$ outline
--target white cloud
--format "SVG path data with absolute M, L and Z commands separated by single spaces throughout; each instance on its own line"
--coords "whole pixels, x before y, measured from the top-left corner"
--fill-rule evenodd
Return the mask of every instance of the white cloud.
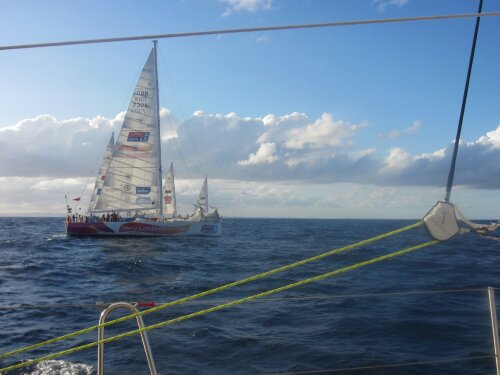
M 408 0 L 372 0 L 375 5 L 377 10 L 382 13 L 383 12 L 389 7 L 394 6 L 401 7 L 405 5 L 410 1 Z
M 415 156 L 415 160 L 422 159 L 426 159 L 430 160 L 435 159 L 435 160 L 442 159 L 446 156 L 446 149 L 444 148 L 435 151 L 431 153 L 425 153 Z
M 375 147 L 359 149 L 356 137 L 363 135 L 364 124 L 354 125 L 326 113 L 316 119 L 309 118 L 306 114 L 297 112 L 282 115 L 270 114 L 256 118 L 240 117 L 235 113 L 209 115 L 200 110 L 180 124 L 166 108 L 162 110 L 163 136 L 163 162 L 165 166 L 174 161 L 177 176 L 182 179 L 200 177 L 208 173 L 211 178 L 240 181 L 302 181 L 307 182 L 372 184 L 382 186 L 444 186 L 449 167 L 452 144 L 428 153 L 412 154 L 401 148 L 386 150 Z M 43 115 L 21 121 L 0 131 L 0 176 L 56 179 L 78 178 L 85 175 L 91 181 L 99 166 L 101 157 L 112 130 L 117 132 L 123 118 L 123 112 L 110 119 L 101 117 L 60 120 L 48 115 Z M 472 142 L 461 142 L 455 180 L 457 185 L 491 189 L 500 189 L 500 126 Z
M 350 217 L 418 217 L 437 199 L 442 199 L 452 151 L 452 144 L 432 152 L 413 154 L 401 148 L 388 150 L 356 147 L 356 138 L 364 128 L 333 120 L 333 115 L 324 115 L 317 119 L 311 119 L 305 114 L 268 115 L 257 118 L 239 117 L 236 113 L 209 115 L 199 111 L 181 124 L 173 121 L 170 136 L 163 136 L 163 164 L 174 161 L 180 211 L 186 213 L 191 210 L 205 173 L 209 175 L 211 204 L 220 207 L 224 215 L 241 216 Z M 65 206 L 64 194 L 71 198 L 82 195 L 82 208 L 86 207 L 100 159 L 112 129 L 117 130 L 124 114 L 118 114 L 112 120 L 101 117 L 60 120 L 48 115 L 27 119 L 0 131 L 0 215 L 63 215 Z M 474 141 L 460 143 L 453 198 L 482 189 L 476 196 L 479 205 L 486 195 L 491 203 L 480 212 L 472 202 L 469 217 L 491 217 L 500 208 L 493 198 L 500 188 L 500 126 Z M 305 140 L 301 148 L 287 148 L 292 130 L 303 135 Z M 329 134 L 322 139 L 311 134 Z M 339 125 L 339 129 L 331 130 L 332 123 Z M 331 142 L 340 133 L 340 141 Z M 265 133 L 266 141 L 259 142 Z
M 273 114 L 267 114 L 262 120 L 264 126 L 271 126 L 276 124 L 278 120 L 276 116 Z
M 85 118 L 81 117 L 65 120 L 60 120 L 48 114 L 22 120 L 11 126 L 0 129 L 0 176 L 43 176 L 60 177 L 79 176 L 91 174 L 98 168 L 101 156 L 113 131 L 117 134 L 123 121 L 126 112 L 120 112 L 112 120 L 99 116 L 92 118 Z M 176 137 L 177 133 L 178 121 L 167 108 L 162 108 L 160 112 L 162 127 L 162 137 L 164 141 Z
M 239 161 L 238 162 L 239 165 L 252 165 L 265 163 L 268 164 L 274 163 L 276 161 L 280 159 L 276 154 L 276 143 L 271 143 L 266 143 L 260 144 L 259 148 L 256 153 L 252 153 L 247 160 Z
M 233 129 L 237 127 L 237 124 L 239 120 L 238 116 L 233 112 L 230 113 L 225 116 L 225 117 L 227 121 L 227 129 Z
M 296 167 L 300 166 L 300 168 L 314 167 L 316 163 L 321 160 L 331 160 L 335 158 L 335 153 L 331 151 L 317 150 L 310 150 L 304 153 L 299 153 L 291 152 L 285 154 L 286 161 L 287 167 Z
M 223 217 L 255 217 L 366 218 L 420 218 L 443 195 L 444 189 L 431 187 L 382 187 L 374 185 L 341 183 L 271 182 L 257 182 L 209 179 L 210 204 L 218 207 Z M 64 197 L 67 193 L 71 207 L 76 208 L 76 203 L 70 199 L 81 195 L 80 212 L 85 213 L 92 184 L 88 178 L 56 179 L 21 177 L 0 178 L 0 215 L 19 216 L 64 216 L 66 203 Z M 500 208 L 500 191 L 479 192 L 475 198 L 473 190 L 457 189 L 454 193 L 454 201 L 466 201 L 470 206 L 460 205 L 471 218 L 495 218 Z M 202 179 L 177 179 L 176 183 L 179 213 L 185 214 L 192 211 L 192 204 L 195 200 L 201 185 Z M 484 206 L 484 194 L 491 198 L 488 205 Z M 64 224 L 61 220 L 61 232 Z
M 89 178 L 53 178 L 37 177 L 33 178 L 29 177 L 0 177 L 0 215 L 27 216 L 35 215 L 40 216 L 51 216 L 53 215 L 64 216 L 66 203 L 65 196 L 67 193 L 69 202 L 73 202 L 70 199 L 80 196 L 87 185 L 90 190 Z
M 290 149 L 303 149 L 304 147 L 321 148 L 327 146 L 333 146 L 338 147 L 344 145 L 344 139 L 352 137 L 361 126 L 347 124 L 342 121 L 333 121 L 332 114 L 324 113 L 317 121 L 304 127 L 292 129 L 287 134 L 286 147 Z
M 245 12 L 256 12 L 262 10 L 268 10 L 272 9 L 272 0 L 218 0 L 221 2 L 226 4 L 227 6 L 222 16 L 228 16 L 234 13 Z
M 308 116 L 305 113 L 294 112 L 293 113 L 280 116 L 277 116 L 273 114 L 269 114 L 260 120 L 260 118 L 256 119 L 261 121 L 266 128 L 261 133 L 257 141 L 259 143 L 267 142 L 271 140 L 281 142 L 285 141 L 287 136 L 286 133 L 292 129 L 297 128 L 304 127 L 308 124 L 309 120 Z
M 180 124 L 179 122 L 169 109 L 165 108 L 160 108 L 160 119 L 162 131 L 162 140 L 166 140 L 171 139 L 177 137 L 177 129 Z
M 107 119 L 100 116 L 91 119 L 83 118 L 77 118 L 61 121 L 50 115 L 41 115 L 34 118 L 23 120 L 11 127 L 0 129 L 0 176 L 45 176 L 58 177 L 74 175 L 84 175 L 82 168 L 90 160 L 95 160 L 96 164 L 102 153 L 112 131 L 118 129 L 123 119 L 123 114 L 119 113 L 114 119 Z
M 367 157 L 371 157 L 375 155 L 377 151 L 378 150 L 374 148 L 371 148 L 367 149 L 363 149 L 350 152 L 348 154 L 350 158 L 355 161 L 355 160 L 359 160 Z
M 272 114 L 252 119 L 239 117 L 231 113 L 230 120 L 224 115 L 206 115 L 193 117 L 182 124 L 178 129 L 179 136 L 177 141 L 184 153 L 186 163 L 191 166 L 199 165 L 196 159 L 201 160 L 202 168 L 190 167 L 192 172 L 202 175 L 207 171 L 218 178 L 251 181 L 275 181 L 346 182 L 392 186 L 412 185 L 443 186 L 448 173 L 452 144 L 432 152 L 413 155 L 403 149 L 384 150 L 376 148 L 360 149 L 356 147 L 356 137 L 362 133 L 365 124 L 353 125 L 345 121 L 333 120 L 332 114 L 324 114 L 318 119 L 310 119 L 306 114 L 296 112 L 283 115 Z M 500 147 L 496 147 L 494 142 L 499 131 L 491 131 L 477 142 L 461 142 L 456 177 L 457 184 L 488 188 L 500 187 L 500 163 L 495 162 L 500 156 Z M 407 131 L 416 131 L 420 123 L 416 122 Z M 167 160 L 174 159 L 178 165 L 181 161 L 170 153 Z M 172 145 L 167 149 L 176 150 L 176 146 Z M 199 152 L 194 150 L 193 142 Z M 260 149 L 263 144 L 268 144 Z
M 500 125 L 494 130 L 486 133 L 486 135 L 481 137 L 480 138 L 477 142 L 477 143 L 487 145 L 491 145 L 498 148 L 500 147 Z
M 421 123 L 419 120 L 415 120 L 411 126 L 402 130 L 392 130 L 388 132 L 381 133 L 379 134 L 379 138 L 386 139 L 394 139 L 399 138 L 403 136 L 410 136 L 416 134 L 421 127 Z
M 388 157 L 384 160 L 385 167 L 383 171 L 385 172 L 389 171 L 396 172 L 400 171 L 406 168 L 412 163 L 412 159 L 411 155 L 404 150 L 400 148 L 394 148 L 390 150 Z

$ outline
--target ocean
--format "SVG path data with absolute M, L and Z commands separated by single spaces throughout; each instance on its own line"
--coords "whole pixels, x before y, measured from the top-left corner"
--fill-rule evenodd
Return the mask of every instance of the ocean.
M 273 295 L 148 332 L 158 374 L 493 374 L 495 367 L 486 287 L 500 285 L 499 242 L 483 239 L 472 233 L 405 255 Z M 0 353 L 14 350 L 97 324 L 102 309 L 95 303 L 151 301 L 162 303 L 185 297 L 414 223 L 408 220 L 223 219 L 224 235 L 219 238 L 67 238 L 63 218 L 0 218 Z M 428 241 L 426 231 L 421 227 L 365 246 L 184 304 L 143 316 L 145 324 L 150 325 L 288 284 Z M 105 374 L 148 374 L 147 364 L 139 337 L 135 336 L 107 344 L 105 348 Z M 96 374 L 97 351 L 96 347 L 11 372 L 15 374 Z M 94 332 L 0 360 L 1 367 L 95 341 L 98 333 Z M 131 320 L 106 328 L 105 337 L 135 329 L 135 322 Z M 114 311 L 109 318 L 124 316 L 124 312 Z

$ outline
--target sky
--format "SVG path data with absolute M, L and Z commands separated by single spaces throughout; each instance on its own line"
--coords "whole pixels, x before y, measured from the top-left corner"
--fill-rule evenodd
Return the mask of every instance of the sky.
M 208 174 L 210 203 L 218 207 L 222 217 L 374 218 L 421 218 L 443 196 L 458 122 L 474 28 L 475 19 L 446 20 L 164 39 L 159 40 L 159 66 L 163 164 L 174 162 L 179 212 L 190 212 L 204 177 Z M 133 89 L 152 44 L 149 40 L 128 42 L 0 51 L 0 216 L 64 216 L 65 197 L 82 197 L 81 205 L 86 208 L 101 158 L 112 131 L 118 132 Z M 0 19 L 0 46 L 73 40 L 282 25 L 468 13 L 477 12 L 477 0 L 272 0 L 72 1 L 2 0 Z M 485 17 L 481 21 L 451 200 L 471 219 L 499 219 L 500 207 L 500 17 Z M 483 12 L 500 12 L 499 1 L 484 0 Z

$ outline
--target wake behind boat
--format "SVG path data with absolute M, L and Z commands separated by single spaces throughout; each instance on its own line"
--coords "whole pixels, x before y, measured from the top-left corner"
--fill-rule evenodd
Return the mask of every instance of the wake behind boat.
M 174 172 L 171 164 L 162 189 L 162 179 L 160 125 L 156 41 L 141 73 L 121 128 L 116 144 L 112 135 L 104 154 L 91 198 L 87 216 L 71 215 L 71 208 L 67 205 L 68 213 L 66 225 L 68 235 L 102 236 L 120 235 L 125 236 L 154 236 L 195 235 L 218 236 L 222 234 L 221 219 L 216 208 L 209 212 L 207 177 L 203 183 L 194 213 L 183 217 L 178 215 L 176 206 Z

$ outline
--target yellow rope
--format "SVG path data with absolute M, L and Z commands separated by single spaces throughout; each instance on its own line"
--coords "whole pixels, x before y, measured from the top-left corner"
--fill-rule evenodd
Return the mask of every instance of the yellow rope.
M 38 363 L 42 361 L 73 353 L 102 344 L 111 342 L 143 332 L 159 328 L 220 310 L 231 307 L 263 297 L 264 297 L 324 279 L 330 277 L 351 271 L 369 265 L 409 253 L 428 246 L 433 245 L 440 241 L 433 240 L 428 242 L 398 251 L 349 266 L 320 275 L 264 292 L 206 309 L 142 328 L 114 336 L 101 340 L 66 350 L 11 366 L 0 369 L 0 372 L 5 371 L 5 372 Z
M 421 226 L 424 223 L 421 221 L 414 224 L 362 241 L 323 253 L 319 255 L 296 262 L 259 274 L 215 288 L 190 296 L 186 297 L 152 308 L 133 314 L 129 315 L 113 320 L 64 335 L 26 347 L 12 351 L 0 354 L 0 359 L 31 350 L 47 345 L 88 333 L 99 328 L 108 326 L 140 316 L 193 300 L 253 281 L 315 261 L 333 255 L 366 245 L 393 235 Z

